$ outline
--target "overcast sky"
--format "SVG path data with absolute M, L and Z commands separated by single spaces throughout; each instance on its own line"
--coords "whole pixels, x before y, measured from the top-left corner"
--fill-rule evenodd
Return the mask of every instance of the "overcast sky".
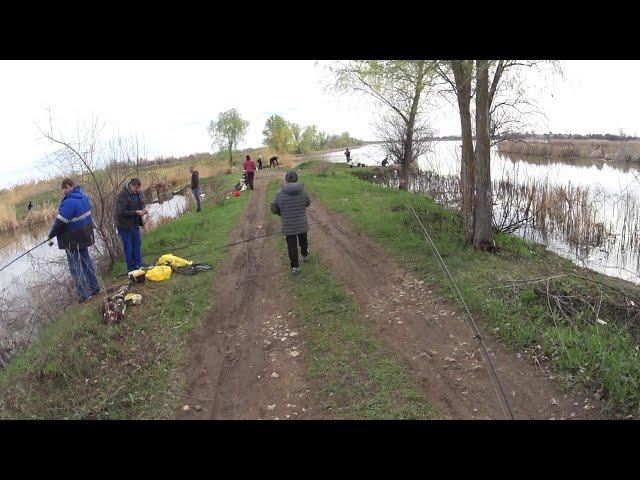
M 115 133 L 138 136 L 143 141 L 148 158 L 211 151 L 211 142 L 207 133 L 207 125 L 219 112 L 235 107 L 250 124 L 246 140 L 240 147 L 261 145 L 265 120 L 276 113 L 303 126 L 313 124 L 330 133 L 349 131 L 352 136 L 374 140 L 371 123 L 375 116 L 375 106 L 356 97 L 338 97 L 323 89 L 328 73 L 314 61 L 0 61 L 0 187 L 39 174 L 36 165 L 52 148 L 42 137 L 37 126 L 48 122 L 47 109 L 51 109 L 54 125 L 67 134 L 73 134 L 77 123 L 97 117 L 106 124 L 105 138 Z M 531 73 L 529 85 L 546 117 L 535 120 L 536 131 L 617 133 L 621 128 L 628 134 L 640 134 L 640 90 L 636 87 L 640 76 L 640 61 L 563 61 L 564 78 Z M 459 122 L 453 107 L 437 108 L 431 115 L 431 121 L 439 135 L 459 134 Z

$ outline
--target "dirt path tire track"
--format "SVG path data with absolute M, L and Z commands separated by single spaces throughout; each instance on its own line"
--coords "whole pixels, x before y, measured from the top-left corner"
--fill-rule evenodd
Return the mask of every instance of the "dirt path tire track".
M 458 419 L 502 419 L 506 417 L 472 333 L 460 310 L 442 297 L 435 286 L 431 286 L 405 270 L 381 247 L 361 234 L 355 232 L 344 217 L 329 212 L 311 192 L 313 200 L 308 212 L 311 222 L 309 237 L 311 255 L 317 255 L 343 285 L 352 292 L 373 332 L 413 375 L 418 387 L 432 405 L 447 417 Z M 582 393 L 561 394 L 549 378 L 551 372 L 545 367 L 539 368 L 517 357 L 479 327 L 510 400 L 516 419 L 604 418 L 596 405 Z
M 212 293 L 212 309 L 190 340 L 190 357 L 187 367 L 187 395 L 183 404 L 191 406 L 188 411 L 179 409 L 177 419 L 267 419 L 308 418 L 311 414 L 307 405 L 308 388 L 305 383 L 306 363 L 304 350 L 300 347 L 304 342 L 304 335 L 297 320 L 289 314 L 293 309 L 290 300 L 282 289 L 282 277 L 290 273 L 281 264 L 281 251 L 275 248 L 275 242 L 281 240 L 278 234 L 228 248 L 227 259 L 216 275 Z M 231 235 L 230 242 L 238 241 L 279 229 L 278 223 L 266 209 L 266 187 L 275 174 L 268 173 L 257 177 L 254 192 L 243 192 L 252 196 L 238 225 Z M 295 351 L 299 352 L 295 358 L 290 354 Z

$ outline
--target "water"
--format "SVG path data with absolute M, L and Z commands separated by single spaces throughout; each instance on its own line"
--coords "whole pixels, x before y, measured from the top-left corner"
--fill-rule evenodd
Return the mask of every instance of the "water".
M 553 159 L 542 157 L 501 154 L 492 148 L 491 166 L 496 204 L 494 208 L 494 224 L 505 215 L 508 223 L 521 215 L 527 198 L 535 199 L 534 205 L 540 206 L 547 202 L 547 206 L 532 219 L 515 229 L 513 233 L 534 242 L 543 244 L 551 251 L 589 269 L 640 284 L 640 166 L 586 159 Z M 422 176 L 412 179 L 412 190 L 431 193 L 437 200 L 455 207 L 459 192 L 455 191 L 460 169 L 460 141 L 442 141 L 433 143 L 431 151 L 417 159 Z M 352 149 L 352 162 L 379 166 L 386 155 L 378 144 Z M 334 162 L 346 162 L 343 151 L 326 154 L 325 158 Z M 427 172 L 438 174 L 425 179 Z M 508 199 L 515 200 L 515 205 L 509 203 Z M 501 181 L 504 188 L 498 188 Z
M 46 243 L 18 260 L 0 273 L 0 368 L 6 364 L 15 352 L 29 344 L 30 340 L 36 335 L 39 327 L 47 323 L 56 313 L 61 311 L 74 301 L 75 293 L 64 250 L 59 250 L 55 241 L 51 248 Z M 27 229 L 22 229 L 12 233 L 0 236 L 0 268 L 24 252 L 37 245 L 46 238 L 50 228 L 50 224 L 41 224 Z M 189 204 L 186 196 L 176 195 L 172 199 L 159 204 L 150 204 L 146 224 L 152 227 L 163 218 L 173 218 L 181 214 Z M 97 238 L 96 244 L 89 249 L 95 264 L 100 263 L 101 258 L 98 250 L 102 242 Z
M 47 276 L 59 276 L 70 277 L 65 252 L 57 247 L 56 240 L 51 248 L 46 243 L 14 263 L 0 273 L 0 300 L 9 301 L 17 295 L 24 293 L 24 289 L 37 283 Z M 4 266 L 22 253 L 32 248 L 47 238 L 51 225 L 43 223 L 4 235 L 0 235 L 0 267 Z M 187 197 L 180 195 L 175 195 L 172 199 L 159 204 L 148 204 L 149 211 L 146 223 L 154 223 L 165 217 L 173 218 L 179 215 L 185 208 L 187 204 Z M 96 246 L 92 246 L 89 251 L 94 259 L 97 254 Z

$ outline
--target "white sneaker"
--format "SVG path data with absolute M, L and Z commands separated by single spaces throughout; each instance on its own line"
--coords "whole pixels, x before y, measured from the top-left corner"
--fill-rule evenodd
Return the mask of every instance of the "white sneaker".
M 292 267 L 291 270 L 292 274 L 298 274 L 300 270 L 300 269 L 296 267 Z
M 309 262 L 310 260 L 309 255 L 305 256 L 302 257 L 302 258 L 304 262 Z

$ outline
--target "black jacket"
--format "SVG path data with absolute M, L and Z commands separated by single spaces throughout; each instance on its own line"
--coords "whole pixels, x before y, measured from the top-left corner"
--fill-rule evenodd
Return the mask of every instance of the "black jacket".
M 277 193 L 271 205 L 271 209 L 272 213 L 282 216 L 282 231 L 284 235 L 296 235 L 308 232 L 308 224 L 306 212 L 306 208 L 310 205 L 310 198 L 301 183 L 296 182 L 294 183 L 287 183 L 283 186 L 281 191 Z
M 143 225 L 142 217 L 141 217 L 136 214 L 136 210 L 141 210 L 145 208 L 145 203 L 140 193 L 134 195 L 129 188 L 128 184 L 125 185 L 118 195 L 116 207 L 115 220 L 117 228 L 121 230 L 130 230 Z
M 198 171 L 194 171 L 192 174 L 191 179 L 191 189 L 199 188 L 199 173 Z

